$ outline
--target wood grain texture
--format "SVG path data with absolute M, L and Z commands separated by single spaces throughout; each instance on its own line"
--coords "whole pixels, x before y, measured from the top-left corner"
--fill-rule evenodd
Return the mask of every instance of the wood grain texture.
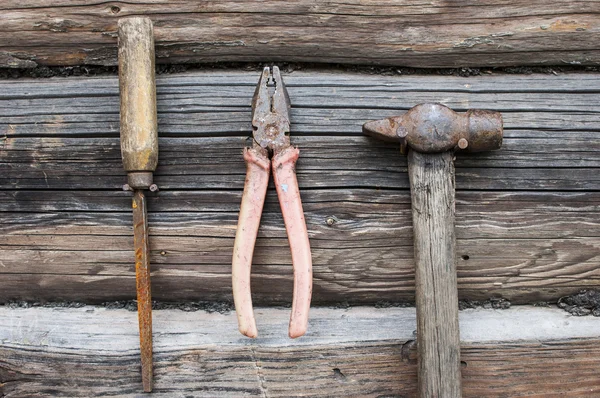
M 379 0 L 315 3 L 306 0 L 253 2 L 247 1 L 198 2 L 191 0 L 180 0 L 175 3 L 156 0 L 140 0 L 120 2 L 70 0 L 56 1 L 27 1 L 7 0 L 0 7 L 3 17 L 0 27 L 0 66 L 27 67 L 34 65 L 116 64 L 117 19 L 128 16 L 150 16 L 156 29 L 157 62 L 168 63 L 237 61 L 255 61 L 378 64 L 424 67 L 492 66 L 507 65 L 591 65 L 600 63 L 600 25 L 598 17 L 600 7 L 596 1 L 536 0 L 526 4 L 513 0 L 472 2 L 464 0 L 449 2 L 441 0 L 424 3 Z
M 297 171 L 313 255 L 315 304 L 414 300 L 413 240 L 406 159 L 398 155 L 398 148 L 362 136 L 362 122 L 400 113 L 419 102 L 438 100 L 458 110 L 475 107 L 502 111 L 506 126 L 504 147 L 498 151 L 457 157 L 457 240 L 459 296 L 464 299 L 503 297 L 522 303 L 549 300 L 600 284 L 600 128 L 598 121 L 600 78 L 597 74 L 550 76 L 496 76 L 469 78 L 430 76 L 399 77 L 317 72 L 295 72 L 284 76 L 292 101 L 292 142 L 301 148 Z M 135 298 L 135 290 L 130 193 L 120 190 L 126 179 L 119 152 L 119 106 L 117 78 L 101 78 L 0 81 L 0 299 L 104 301 Z M 158 77 L 157 82 L 161 158 L 156 177 L 162 191 L 148 196 L 153 293 L 157 300 L 231 300 L 230 271 L 233 243 L 245 173 L 242 150 L 250 133 L 250 100 L 260 72 L 217 71 Z M 274 187 L 269 188 L 254 258 L 253 299 L 258 306 L 291 302 L 291 259 Z
M 458 194 L 457 221 L 458 251 L 458 273 L 461 298 L 478 299 L 491 296 L 501 296 L 520 302 L 551 300 L 586 287 L 597 287 L 600 283 L 598 193 L 533 195 L 529 193 L 477 193 L 463 192 Z M 95 192 L 20 192 L 4 192 L 3 206 L 20 212 L 2 212 L 3 230 L 0 240 L 3 256 L 0 271 L 5 282 L 1 299 L 73 299 L 91 301 L 132 298 L 135 294 L 130 203 L 129 194 L 125 192 L 99 195 Z M 304 208 L 312 246 L 315 279 L 314 298 L 316 303 L 343 301 L 372 303 L 382 300 L 414 300 L 414 269 L 409 192 L 365 190 L 316 190 L 303 193 Z M 160 300 L 231 299 L 230 264 L 241 193 L 213 191 L 187 192 L 160 192 L 158 196 L 149 198 L 149 213 L 153 295 Z M 291 300 L 291 258 L 275 192 L 269 192 L 254 258 L 253 286 L 254 300 L 259 303 L 285 303 Z M 335 217 L 334 226 L 326 225 L 329 217 Z
M 171 310 L 155 311 L 155 395 L 160 397 L 185 396 L 208 397 L 269 396 L 278 397 L 301 396 L 329 397 L 334 396 L 373 397 L 390 396 L 411 397 L 416 395 L 416 349 L 413 332 L 416 326 L 414 308 L 375 309 L 370 306 L 347 309 L 313 308 L 307 336 L 294 340 L 287 339 L 286 331 L 289 313 L 287 309 L 257 308 L 257 319 L 263 333 L 256 341 L 245 338 L 237 332 L 235 313 L 225 314 Z M 0 393 L 8 398 L 33 395 L 70 396 L 139 396 L 141 391 L 135 312 L 89 307 L 75 309 L 30 308 L 26 309 L 0 308 Z M 559 309 L 524 307 L 516 307 L 508 310 L 467 310 L 460 313 L 462 372 L 465 397 L 588 397 L 600 394 L 600 380 L 596 377 L 600 359 L 599 317 L 574 317 Z
M 148 176 L 148 172 L 153 172 L 156 168 L 158 161 L 158 137 L 155 76 L 155 55 L 153 27 L 150 18 L 123 18 L 119 22 L 119 69 L 120 107 L 120 133 L 121 151 L 124 169 L 129 173 L 142 174 Z M 138 189 L 146 189 L 152 184 L 152 179 L 146 179 L 147 184 L 134 184 L 136 178 L 129 177 L 130 187 Z
M 458 301 L 456 263 L 455 205 L 454 156 L 453 152 L 433 153 L 421 153 L 409 149 L 408 162 L 412 208 L 415 262 L 415 283 L 416 287 L 415 300 L 417 312 L 418 369 L 418 397 L 423 398 L 458 398 L 462 396 L 460 366 L 460 342 L 458 318 Z

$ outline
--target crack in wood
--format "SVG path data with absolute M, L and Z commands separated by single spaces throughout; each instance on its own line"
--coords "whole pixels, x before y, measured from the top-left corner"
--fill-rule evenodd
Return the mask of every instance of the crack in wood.
M 263 397 L 264 398 L 268 398 L 268 387 L 267 389 L 264 376 L 262 372 L 262 368 L 256 354 L 255 348 L 251 346 L 250 350 L 252 357 L 253 364 L 255 369 L 259 388 Z

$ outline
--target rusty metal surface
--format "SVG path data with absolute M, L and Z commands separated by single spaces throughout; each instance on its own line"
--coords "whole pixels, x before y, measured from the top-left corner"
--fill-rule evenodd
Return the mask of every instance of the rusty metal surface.
M 149 251 L 146 200 L 144 193 L 140 190 L 135 190 L 132 201 L 133 213 L 134 239 L 135 262 L 136 272 L 136 283 L 138 310 L 139 329 L 143 385 L 144 391 L 149 392 L 152 390 L 153 379 L 152 352 L 152 311 Z
M 264 68 L 255 91 L 252 103 L 252 115 L 253 137 L 256 145 L 264 149 L 277 152 L 289 146 L 290 144 L 288 134 L 290 130 L 290 122 L 289 113 L 290 103 L 289 96 L 286 89 L 277 66 L 273 66 L 272 70 L 268 67 Z M 269 91 L 270 87 L 273 91 L 272 96 Z
M 133 189 L 148 189 L 153 183 L 153 171 L 145 171 L 143 172 L 128 172 L 128 185 Z
M 483 110 L 470 110 L 464 113 L 458 113 L 441 104 L 421 104 L 412 108 L 403 115 L 369 122 L 363 124 L 363 133 L 386 141 L 399 142 L 404 153 L 407 147 L 422 153 L 434 153 L 458 149 L 470 152 L 477 152 L 498 149 L 502 145 L 503 127 L 501 113 Z

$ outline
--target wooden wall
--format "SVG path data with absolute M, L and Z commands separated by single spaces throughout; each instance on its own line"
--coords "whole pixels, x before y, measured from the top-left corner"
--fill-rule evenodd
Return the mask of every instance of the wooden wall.
M 536 75 L 496 75 L 466 78 L 434 76 L 384 76 L 312 71 L 283 74 L 292 100 L 292 142 L 302 150 L 297 169 L 314 258 L 314 305 L 337 303 L 372 304 L 382 301 L 412 301 L 414 293 L 412 234 L 406 160 L 395 147 L 363 136 L 360 128 L 364 121 L 398 114 L 420 102 L 439 101 L 457 110 L 483 108 L 501 111 L 505 122 L 505 138 L 502 150 L 474 155 L 457 154 L 457 218 L 459 294 L 462 299 L 506 298 L 515 303 L 554 301 L 564 295 L 600 285 L 600 205 L 599 74 Z M 91 303 L 135 297 L 130 194 L 120 189 L 127 180 L 120 161 L 117 77 L 0 81 L 0 300 L 76 300 Z M 155 300 L 231 300 L 230 275 L 231 254 L 245 172 L 241 152 L 250 134 L 250 100 L 260 72 L 216 71 L 158 77 L 158 96 L 160 151 L 156 181 L 162 190 L 148 199 Z M 269 190 L 254 258 L 253 279 L 254 301 L 259 305 L 291 303 L 291 258 L 274 189 Z
M 283 73 L 292 101 L 292 142 L 302 150 L 297 170 L 313 254 L 314 295 L 308 334 L 295 342 L 285 338 L 289 309 L 271 307 L 291 304 L 292 272 L 288 245 L 274 189 L 269 190 L 254 259 L 252 286 L 260 338 L 250 341 L 237 333 L 235 314 L 154 310 L 155 396 L 302 396 L 413 397 L 416 386 L 414 309 L 381 307 L 414 300 L 412 231 L 406 161 L 396 147 L 362 136 L 361 126 L 365 121 L 398 114 L 421 102 L 441 102 L 459 111 L 480 108 L 502 111 L 505 123 L 505 143 L 500 151 L 474 155 L 458 154 L 456 162 L 459 296 L 463 300 L 508 299 L 515 305 L 510 310 L 482 309 L 460 311 L 464 397 L 588 397 L 600 394 L 598 374 L 599 317 L 576 318 L 561 310 L 530 305 L 600 286 L 600 74 L 528 75 L 496 74 L 468 78 L 445 76 L 388 76 L 308 69 Z M 536 65 L 599 65 L 600 3 L 596 1 L 437 1 L 415 4 L 406 1 L 286 2 L 254 2 L 23 0 L 0 3 L 0 67 L 25 68 L 48 65 L 116 65 L 116 19 L 130 15 L 150 15 L 155 25 L 158 64 L 255 61 L 369 64 L 431 68 Z M 119 101 L 116 75 L 96 78 L 0 80 L 0 302 L 80 301 L 88 304 L 135 299 L 131 203 L 119 151 Z M 241 153 L 250 136 L 250 101 L 260 71 L 205 71 L 158 76 L 160 154 L 156 180 L 161 190 L 149 196 L 150 237 L 153 299 L 161 301 L 231 301 L 230 273 L 232 249 L 245 171 Z M 82 308 L 17 308 L 12 304 L 0 307 L 0 396 L 140 396 L 141 386 L 136 315 L 124 309 L 114 310 L 89 305 Z

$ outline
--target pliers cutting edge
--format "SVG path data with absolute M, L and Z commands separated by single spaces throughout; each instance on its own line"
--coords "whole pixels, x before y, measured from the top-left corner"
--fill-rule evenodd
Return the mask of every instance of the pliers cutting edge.
M 307 230 L 295 170 L 295 165 L 299 155 L 298 148 L 291 146 L 289 138 L 290 123 L 289 114 L 290 103 L 288 94 L 281 77 L 278 67 L 273 66 L 271 75 L 270 67 L 265 67 L 260 78 L 254 94 L 252 105 L 253 147 L 244 149 L 243 154 L 247 168 L 245 183 L 233 251 L 232 272 L 233 293 L 240 333 L 255 339 L 257 333 L 252 304 L 250 285 L 250 278 L 253 253 L 267 190 L 271 167 L 290 246 L 294 273 L 294 285 L 292 309 L 289 327 L 289 336 L 293 338 L 300 337 L 306 332 L 312 291 L 312 260 Z M 269 82 L 274 83 L 274 91 L 272 97 L 269 93 Z

